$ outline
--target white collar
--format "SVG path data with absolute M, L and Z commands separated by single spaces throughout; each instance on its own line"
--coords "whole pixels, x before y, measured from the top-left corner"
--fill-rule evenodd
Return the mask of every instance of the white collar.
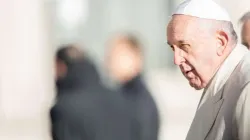
M 233 50 L 225 60 L 216 73 L 214 77 L 207 88 L 205 89 L 204 90 L 201 101 L 199 105 L 199 107 L 209 98 L 213 96 L 223 87 L 230 76 L 236 67 L 245 55 L 245 54 L 249 52 L 245 46 L 238 44 L 237 44 L 235 48 Z
M 245 54 L 249 52 L 245 46 L 238 44 L 229 55 L 220 67 L 215 76 L 212 80 L 211 84 L 208 88 L 207 91 L 211 91 L 213 94 L 213 96 L 222 88 L 234 70 L 239 63 L 245 55 Z

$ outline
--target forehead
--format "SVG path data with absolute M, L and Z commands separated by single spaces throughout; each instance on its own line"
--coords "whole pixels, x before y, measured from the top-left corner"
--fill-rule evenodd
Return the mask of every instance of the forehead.
M 210 22 L 204 22 L 205 24 L 204 23 L 203 25 L 203 20 L 195 17 L 183 15 L 174 15 L 168 25 L 167 30 L 167 34 L 168 42 L 172 44 L 173 44 L 177 41 L 191 41 L 198 38 L 203 38 L 200 36 L 203 36 L 207 30 L 206 29 L 202 27 L 206 27 L 206 28 L 211 24 L 207 24 Z
M 193 35 L 194 33 L 195 28 L 194 19 L 191 17 L 183 15 L 174 15 L 171 20 L 169 24 L 168 23 L 167 32 L 168 41 L 170 42 L 178 40 L 189 40 L 190 35 Z
M 109 52 L 110 54 L 108 55 L 115 56 L 124 55 L 126 54 L 127 56 L 130 51 L 131 53 L 130 44 L 125 39 L 121 38 L 116 38 L 112 40 L 111 40 L 109 48 Z

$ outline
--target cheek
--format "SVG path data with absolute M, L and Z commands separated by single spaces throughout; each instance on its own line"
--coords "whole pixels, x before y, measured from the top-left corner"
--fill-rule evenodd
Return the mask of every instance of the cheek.
M 214 54 L 203 54 L 205 55 L 201 55 L 199 58 L 198 60 L 197 58 L 195 69 L 196 70 L 195 73 L 199 78 L 199 80 L 201 80 L 202 82 L 206 82 L 210 79 L 209 78 L 213 72 L 214 70 L 213 60 L 212 58 L 216 57 L 212 55 Z
M 205 73 L 206 75 L 206 72 L 204 71 L 206 68 L 206 60 L 205 60 L 203 55 L 197 54 L 199 55 L 191 55 L 186 58 L 187 64 L 186 64 L 187 66 L 185 67 L 191 67 L 191 69 L 194 69 L 193 72 L 192 71 L 194 77 L 198 78 L 202 78 Z
M 120 70 L 126 72 L 130 72 L 135 66 L 134 61 L 135 61 L 132 57 L 126 56 L 122 56 L 124 57 L 121 57 L 119 64 L 119 66 Z
M 56 74 L 55 74 L 57 78 L 62 78 L 66 76 L 67 72 L 67 67 L 65 65 L 61 64 L 57 64 L 56 67 Z
M 117 56 L 112 59 L 110 65 L 110 69 L 111 67 L 112 72 L 117 73 L 118 73 L 122 71 L 126 70 L 127 66 L 129 65 L 129 61 L 124 56 L 120 55 L 121 56 Z
M 207 68 L 206 60 L 202 58 L 199 59 L 198 58 L 196 62 L 195 60 L 195 67 L 194 65 L 195 71 L 195 75 L 199 75 L 197 76 L 202 77 L 204 76 L 205 73 L 206 75 L 206 66 Z
M 217 54 L 217 50 L 216 49 L 215 44 L 210 43 L 213 45 L 206 45 L 206 47 L 203 43 L 204 46 L 202 46 L 198 49 L 196 50 L 192 53 L 192 57 L 191 57 L 192 59 L 199 68 L 200 66 L 202 70 L 203 67 L 210 67 L 212 63 L 214 58 L 215 58 Z
M 119 66 L 120 68 L 119 64 L 120 65 L 117 59 L 112 59 L 110 62 L 109 69 L 112 70 L 110 71 L 114 73 L 115 72 L 120 69 Z

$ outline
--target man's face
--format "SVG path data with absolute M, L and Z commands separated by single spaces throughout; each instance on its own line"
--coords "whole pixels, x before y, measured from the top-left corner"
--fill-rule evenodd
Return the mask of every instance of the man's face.
M 66 64 L 62 61 L 58 59 L 56 61 L 56 74 L 55 72 L 56 76 L 56 80 L 57 80 L 61 79 L 65 77 L 67 72 L 67 68 Z
M 111 43 L 110 50 L 108 53 L 107 66 L 112 77 L 122 82 L 129 80 L 133 75 L 135 75 L 137 74 L 140 67 L 140 63 L 138 60 L 138 54 L 131 49 L 129 45 L 131 45 L 125 41 L 120 40 L 116 40 L 112 42 Z
M 242 37 L 242 44 L 243 44 L 247 47 L 248 47 L 249 50 L 250 48 L 250 20 L 246 20 L 248 21 L 245 21 L 242 27 L 242 33 L 241 31 Z
M 174 54 L 174 63 L 179 66 L 183 74 L 188 80 L 191 86 L 198 90 L 206 87 L 209 82 L 213 76 L 216 70 L 216 62 L 217 54 L 215 34 L 213 35 L 212 31 L 209 31 L 210 26 L 208 23 L 207 25 L 200 21 L 201 19 L 183 15 L 174 15 L 167 28 L 167 39 L 169 44 L 173 50 Z

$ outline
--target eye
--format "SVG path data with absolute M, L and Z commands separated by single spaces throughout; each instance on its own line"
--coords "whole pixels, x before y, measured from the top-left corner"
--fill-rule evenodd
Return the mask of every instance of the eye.
M 190 45 L 186 44 L 181 44 L 179 48 L 184 51 L 187 52 L 189 51 L 190 47 Z
M 169 44 L 168 42 L 168 48 L 170 48 L 173 52 L 174 50 L 174 46 Z
M 174 51 L 174 47 L 171 45 L 170 47 L 172 51 Z

